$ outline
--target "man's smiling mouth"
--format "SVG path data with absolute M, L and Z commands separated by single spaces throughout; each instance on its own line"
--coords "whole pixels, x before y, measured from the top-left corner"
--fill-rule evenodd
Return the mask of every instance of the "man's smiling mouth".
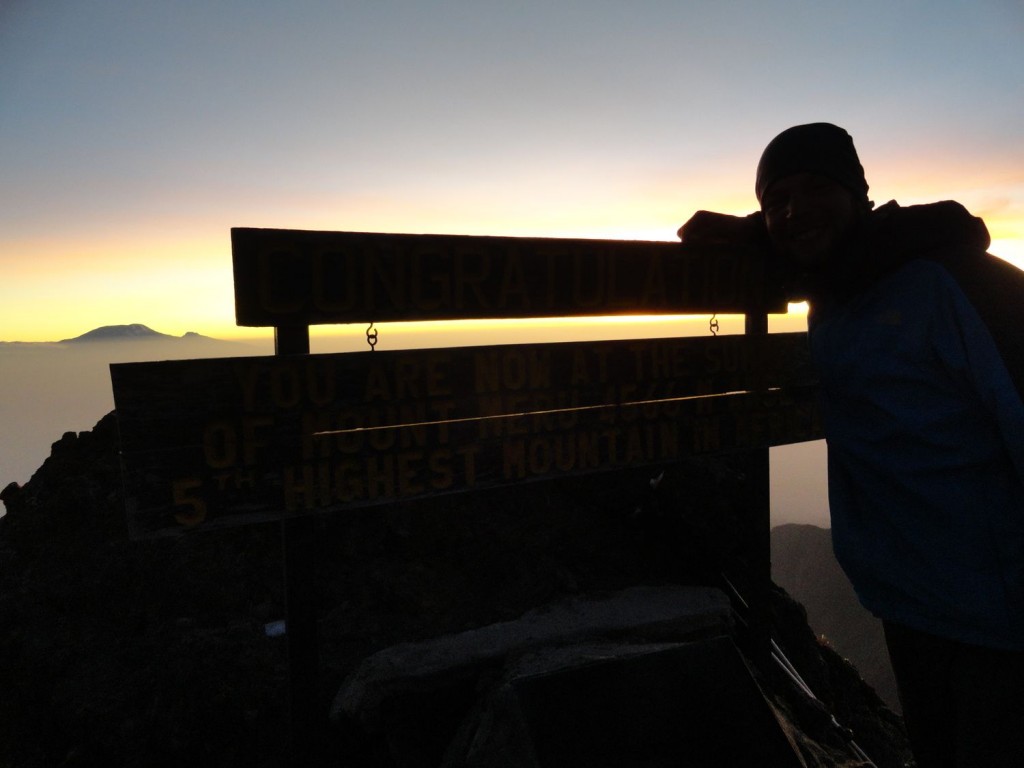
M 790 235 L 790 240 L 794 242 L 803 242 L 813 240 L 818 238 L 826 232 L 826 227 L 808 227 Z

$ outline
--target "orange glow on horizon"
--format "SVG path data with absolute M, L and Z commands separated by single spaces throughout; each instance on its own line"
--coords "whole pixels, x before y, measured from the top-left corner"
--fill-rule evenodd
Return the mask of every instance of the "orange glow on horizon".
M 675 241 L 677 228 L 699 209 L 744 216 L 756 207 L 752 192 L 746 192 L 747 177 L 691 178 L 682 183 L 665 176 L 654 179 L 626 199 L 584 193 L 576 204 L 569 206 L 518 198 L 455 200 L 422 201 L 404 208 L 406 200 L 322 198 L 270 209 L 270 205 L 250 202 L 239 208 L 205 212 L 191 220 L 180 217 L 102 225 L 65 223 L 59 232 L 9 233 L 0 245 L 6 263 L 4 285 L 0 287 L 0 341 L 48 341 L 74 337 L 99 326 L 140 323 L 173 336 L 193 331 L 220 339 L 266 339 L 272 330 L 239 328 L 234 323 L 230 238 L 231 226 L 275 227 L 325 230 Z M 994 239 L 990 251 L 1024 269 L 1024 203 L 1015 202 L 1016 186 L 985 196 L 974 187 L 962 200 L 969 210 L 984 218 Z M 669 333 L 673 322 L 685 323 L 682 318 L 619 318 L 523 321 L 520 332 L 568 334 L 573 327 L 587 333 Z M 453 325 L 451 331 L 399 329 L 411 339 L 470 331 Z M 332 335 L 332 330 L 314 330 L 314 336 Z

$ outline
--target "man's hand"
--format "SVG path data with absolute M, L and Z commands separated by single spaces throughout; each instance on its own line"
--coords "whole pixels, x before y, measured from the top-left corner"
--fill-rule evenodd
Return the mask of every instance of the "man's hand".
M 753 245 L 762 244 L 765 240 L 766 232 L 761 214 L 757 212 L 743 217 L 707 211 L 698 211 L 684 224 L 679 229 L 677 233 L 684 244 L 699 245 Z

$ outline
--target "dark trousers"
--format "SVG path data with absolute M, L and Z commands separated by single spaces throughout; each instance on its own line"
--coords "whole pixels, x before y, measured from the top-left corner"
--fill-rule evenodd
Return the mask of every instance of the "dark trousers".
M 918 768 L 1021 768 L 1024 764 L 1024 652 L 1000 650 L 958 643 L 885 622 L 884 630 L 907 730 Z

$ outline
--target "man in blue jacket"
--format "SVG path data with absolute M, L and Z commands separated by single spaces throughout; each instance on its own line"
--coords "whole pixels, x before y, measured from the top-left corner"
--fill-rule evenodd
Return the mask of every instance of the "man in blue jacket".
M 1024 294 L 1024 272 L 986 253 L 990 240 L 984 224 L 954 201 L 902 208 L 893 201 L 875 210 L 852 138 L 842 129 L 825 122 L 788 128 L 767 146 L 758 165 L 755 189 L 762 210 L 745 219 L 700 211 L 679 230 L 684 242 L 761 241 L 793 298 L 810 300 L 809 340 L 819 375 L 828 455 L 829 497 L 835 553 L 864 605 L 882 620 L 912 748 L 919 766 L 1024 766 Z

